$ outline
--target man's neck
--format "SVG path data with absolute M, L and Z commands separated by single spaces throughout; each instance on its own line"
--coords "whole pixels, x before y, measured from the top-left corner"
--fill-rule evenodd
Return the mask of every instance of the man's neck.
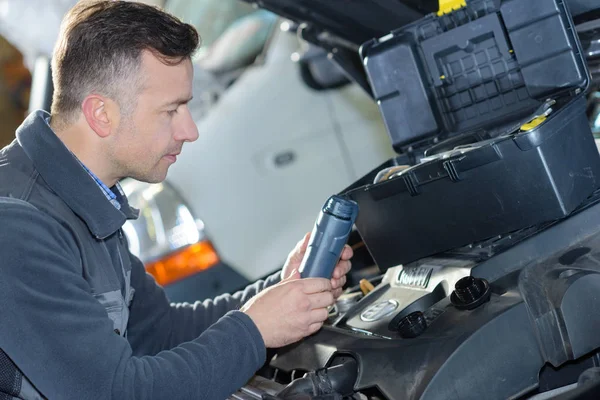
M 107 160 L 101 155 L 103 154 L 99 145 L 91 143 L 94 139 L 91 135 L 94 132 L 86 132 L 84 128 L 77 122 L 68 126 L 63 126 L 59 123 L 54 123 L 51 119 L 50 126 L 56 135 L 77 159 L 108 187 L 112 187 L 118 182 L 118 178 L 112 177 L 107 172 Z

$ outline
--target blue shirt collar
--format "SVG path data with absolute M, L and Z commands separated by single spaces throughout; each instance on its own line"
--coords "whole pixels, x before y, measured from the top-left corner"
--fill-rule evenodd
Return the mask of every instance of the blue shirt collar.
M 116 192 L 118 192 L 121 198 L 125 196 L 118 182 L 115 186 L 115 192 L 109 188 L 90 170 L 81 161 L 76 155 L 71 152 L 71 153 L 77 160 L 81 166 L 89 175 L 92 178 L 102 191 L 107 199 L 119 210 L 121 209 L 121 202 L 117 198 Z M 43 119 L 51 130 L 50 121 L 51 115 L 48 115 Z

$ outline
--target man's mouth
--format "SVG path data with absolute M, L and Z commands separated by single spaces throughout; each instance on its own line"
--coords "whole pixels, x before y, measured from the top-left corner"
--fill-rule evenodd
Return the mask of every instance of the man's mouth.
M 175 163 L 177 160 L 177 156 L 181 153 L 179 152 L 175 152 L 177 153 L 172 153 L 168 154 L 163 157 L 164 158 L 171 163 Z

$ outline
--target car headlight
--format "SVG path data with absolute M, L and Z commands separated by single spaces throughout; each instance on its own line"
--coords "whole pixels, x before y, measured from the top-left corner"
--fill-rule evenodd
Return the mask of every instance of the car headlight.
M 127 221 L 123 227 L 124 232 L 128 239 L 130 251 L 144 263 L 147 271 L 155 277 L 157 283 L 164 286 L 214 266 L 219 262 L 219 257 L 213 246 L 206 236 L 203 222 L 195 217 L 189 207 L 175 189 L 166 182 L 155 184 L 149 184 L 129 179 L 121 183 L 123 189 L 131 205 L 141 211 L 138 219 Z

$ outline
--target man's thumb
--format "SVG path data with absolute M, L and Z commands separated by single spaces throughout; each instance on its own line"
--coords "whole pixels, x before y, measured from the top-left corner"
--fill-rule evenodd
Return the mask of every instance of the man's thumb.
M 300 250 L 301 253 L 305 253 L 307 249 L 311 234 L 311 232 L 307 232 L 304 237 L 301 245 Z
M 284 281 L 288 281 L 300 279 L 301 277 L 300 273 L 298 269 L 294 269 L 292 272 Z

